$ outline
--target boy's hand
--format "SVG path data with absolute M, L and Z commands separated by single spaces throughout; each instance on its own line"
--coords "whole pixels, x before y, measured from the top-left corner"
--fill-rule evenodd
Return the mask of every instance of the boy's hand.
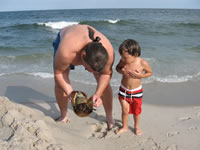
M 141 79 L 142 77 L 142 73 L 137 70 L 130 70 L 132 71 L 128 71 L 128 76 L 134 78 Z
M 122 70 L 123 75 L 128 76 L 126 77 L 130 77 L 129 73 L 131 72 L 125 68 L 127 67 L 123 67 Z

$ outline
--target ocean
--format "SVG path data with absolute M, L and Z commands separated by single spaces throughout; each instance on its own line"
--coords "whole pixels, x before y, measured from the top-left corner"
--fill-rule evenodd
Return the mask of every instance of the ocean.
M 87 24 L 92 26 L 107 36 L 113 46 L 115 53 L 115 61 L 113 67 L 113 74 L 111 82 L 111 86 L 119 86 L 121 78 L 121 75 L 117 73 L 115 69 L 116 65 L 119 61 L 120 57 L 118 50 L 119 45 L 126 39 L 131 38 L 139 42 L 142 48 L 142 52 L 141 57 L 148 61 L 153 71 L 152 77 L 143 80 L 144 85 L 154 82 L 170 83 L 187 82 L 191 80 L 198 81 L 200 80 L 200 10 L 178 9 L 75 9 L 73 10 L 56 10 L 34 11 L 0 12 L 0 76 L 17 75 L 23 75 L 36 77 L 46 79 L 53 78 L 53 67 L 52 63 L 53 59 L 53 52 L 52 41 L 55 39 L 58 32 L 63 27 L 75 24 Z M 71 71 L 70 78 L 71 80 L 88 84 L 96 84 L 95 80 L 90 73 L 86 71 L 83 67 L 77 66 L 75 70 Z

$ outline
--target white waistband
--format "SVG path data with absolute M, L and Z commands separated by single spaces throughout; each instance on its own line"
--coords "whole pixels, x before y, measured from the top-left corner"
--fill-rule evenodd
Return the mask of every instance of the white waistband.
M 125 87 L 121 84 L 120 86 L 127 91 L 131 91 L 130 92 L 136 91 L 142 89 L 142 85 L 141 85 L 138 87 L 134 89 L 129 89 Z

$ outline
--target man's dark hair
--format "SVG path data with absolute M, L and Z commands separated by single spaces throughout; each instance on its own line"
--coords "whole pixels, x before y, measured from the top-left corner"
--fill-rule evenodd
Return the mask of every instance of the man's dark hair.
M 123 52 L 128 52 L 130 55 L 135 56 L 140 56 L 141 54 L 141 48 L 138 42 L 132 39 L 128 39 L 126 40 L 120 45 L 119 49 L 119 53 L 122 55 Z
M 101 72 L 106 64 L 108 60 L 108 54 L 106 50 L 103 46 L 99 41 L 101 40 L 100 37 L 96 36 L 98 37 L 94 38 L 94 30 L 89 27 L 88 26 L 89 36 L 92 41 L 93 42 L 88 43 L 83 49 L 86 53 L 85 57 L 84 55 L 84 60 L 94 71 Z

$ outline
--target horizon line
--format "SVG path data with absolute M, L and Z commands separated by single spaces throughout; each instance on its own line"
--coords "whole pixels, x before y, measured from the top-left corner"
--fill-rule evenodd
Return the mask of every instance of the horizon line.
M 32 11 L 49 11 L 64 10 L 78 10 L 93 9 L 168 9 L 181 10 L 185 9 L 186 10 L 199 10 L 200 8 L 145 8 L 147 7 L 141 8 L 143 7 L 139 8 L 130 8 L 126 7 L 128 8 L 73 8 L 59 9 L 29 9 L 25 10 L 27 9 L 23 10 L 5 10 L 1 11 L 0 9 L 0 12 L 17 12 Z

